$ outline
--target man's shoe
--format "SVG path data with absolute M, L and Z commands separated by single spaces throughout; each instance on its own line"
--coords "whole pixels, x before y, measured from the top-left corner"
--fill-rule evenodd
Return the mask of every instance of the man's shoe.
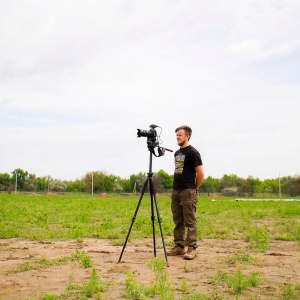
M 179 247 L 180 246 L 175 246 L 175 247 L 168 251 L 167 250 L 167 255 L 170 256 L 185 255 L 186 253 L 186 252 L 185 248 Z
M 188 251 L 187 252 L 183 257 L 184 259 L 189 260 L 193 260 L 196 256 L 196 250 L 192 247 L 188 247 Z

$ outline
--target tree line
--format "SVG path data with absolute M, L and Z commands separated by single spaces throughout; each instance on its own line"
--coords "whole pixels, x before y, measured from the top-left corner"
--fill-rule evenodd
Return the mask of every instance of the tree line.
M 131 175 L 128 180 L 102 171 L 88 172 L 81 179 L 71 180 L 62 180 L 53 178 L 50 176 L 45 176 L 39 177 L 33 174 L 18 168 L 9 173 L 0 173 L 0 191 L 11 193 L 15 191 L 22 192 L 75 192 L 98 193 L 129 193 L 133 192 L 140 193 L 147 178 L 147 173 L 140 173 Z M 279 196 L 282 194 L 289 196 L 295 196 L 300 195 L 300 176 L 288 176 L 280 178 L 260 180 L 261 179 L 250 176 L 244 179 L 234 174 L 226 174 L 221 178 L 213 178 L 211 175 L 204 179 L 200 192 L 210 195 L 215 193 L 227 196 L 232 196 L 251 197 L 258 194 L 262 196 L 269 195 Z M 163 170 L 159 170 L 158 172 L 154 172 L 152 176 L 157 193 L 170 192 L 173 182 L 173 175 L 170 175 Z

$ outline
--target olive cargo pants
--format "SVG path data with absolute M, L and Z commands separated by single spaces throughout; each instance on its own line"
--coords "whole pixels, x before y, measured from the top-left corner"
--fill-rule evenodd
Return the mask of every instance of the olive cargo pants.
M 173 216 L 173 220 L 175 224 L 174 233 L 174 241 L 175 245 L 186 246 L 192 247 L 196 249 L 197 247 L 198 233 L 196 215 L 196 206 L 198 199 L 195 189 L 176 190 L 172 189 L 172 196 L 171 209 Z M 185 232 L 187 227 L 187 233 Z

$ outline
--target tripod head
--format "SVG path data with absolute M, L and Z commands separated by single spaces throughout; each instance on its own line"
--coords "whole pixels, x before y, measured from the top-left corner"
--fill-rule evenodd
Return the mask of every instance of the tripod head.
M 149 126 L 150 128 L 150 130 L 145 130 L 137 129 L 137 137 L 147 137 L 147 140 L 148 150 L 157 157 L 163 156 L 166 150 L 167 151 L 174 152 L 171 150 L 166 148 L 160 147 L 160 145 L 159 141 L 160 135 L 158 135 L 156 129 L 154 129 L 158 127 L 161 128 L 161 132 L 162 130 L 162 128 L 154 124 L 153 124 Z M 158 149 L 158 154 L 155 153 L 155 148 L 157 147 Z

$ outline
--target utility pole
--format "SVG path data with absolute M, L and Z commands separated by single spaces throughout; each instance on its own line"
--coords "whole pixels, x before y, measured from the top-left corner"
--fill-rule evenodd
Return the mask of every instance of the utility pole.
M 15 194 L 17 194 L 17 172 L 15 171 L 16 180 L 15 185 Z
M 281 188 L 280 175 L 280 171 L 279 173 L 279 199 L 281 199 Z
M 92 197 L 93 195 L 93 171 L 92 173 Z
M 136 183 L 135 181 L 133 192 L 133 194 L 136 194 Z

